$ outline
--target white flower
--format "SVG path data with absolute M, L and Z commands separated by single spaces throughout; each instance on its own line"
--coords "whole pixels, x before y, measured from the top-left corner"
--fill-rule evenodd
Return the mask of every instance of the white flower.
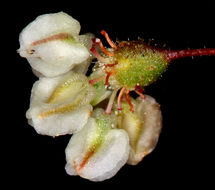
M 20 48 L 18 51 L 22 57 L 26 58 L 34 70 L 36 70 L 39 75 L 41 74 L 47 77 L 53 77 L 67 72 L 76 66 L 84 63 L 85 67 L 85 71 L 90 62 L 90 54 L 89 50 L 91 46 L 91 41 L 92 35 L 88 34 L 79 36 L 80 29 L 80 25 L 78 21 L 74 19 L 70 16 L 62 12 L 42 15 L 38 17 L 32 22 L 24 28 L 20 35 L 19 42 L 20 40 Z
M 122 110 L 118 117 L 119 128 L 123 129 L 128 133 L 130 142 L 130 153 L 129 158 L 127 163 L 133 165 L 137 164 L 147 155 L 152 152 L 156 145 L 161 131 L 162 125 L 162 117 L 159 104 L 155 100 L 155 99 L 145 94 L 145 100 L 139 97 L 135 100 L 132 99 L 132 103 L 134 107 L 134 112 L 129 111 L 129 106 L 126 101 L 122 103 Z
M 66 134 L 71 134 L 79 130 L 86 124 L 92 110 L 92 105 L 91 107 L 90 102 L 93 98 L 95 93 L 93 86 L 89 85 L 87 77 L 81 74 L 80 74 L 70 72 L 65 75 L 51 78 L 47 78 L 43 77 L 38 80 L 33 86 L 32 91 L 30 107 L 26 114 L 30 124 L 34 127 L 36 131 L 40 134 L 55 136 Z
M 127 133 L 123 130 L 119 129 L 112 129 L 114 124 L 115 126 L 113 116 L 105 115 L 103 109 L 97 109 L 94 113 L 92 118 L 90 118 L 88 122 L 81 131 L 73 135 L 66 149 L 66 161 L 67 159 L 66 169 L 67 173 L 71 175 L 79 175 L 84 178 L 88 179 L 92 181 L 102 181 L 110 178 L 115 175 L 118 171 L 126 162 L 128 158 L 129 152 L 129 141 Z
M 106 69 L 118 63 L 115 63 L 110 65 L 102 64 L 108 61 L 95 53 L 95 55 L 99 61 L 94 67 L 92 72 L 89 77 L 85 76 L 89 66 L 93 58 L 90 53 L 90 49 L 94 52 L 92 45 L 93 34 L 79 35 L 80 30 L 80 26 L 79 22 L 63 12 L 41 15 L 34 21 L 24 28 L 20 35 L 20 48 L 18 51 L 22 57 L 26 57 L 32 67 L 33 73 L 40 78 L 33 86 L 31 96 L 30 107 L 26 114 L 29 124 L 33 126 L 38 133 L 44 135 L 55 136 L 69 134 L 73 134 L 69 143 L 65 151 L 67 163 L 65 167 L 66 171 L 69 175 L 78 175 L 92 181 L 102 181 L 113 177 L 120 169 L 124 164 L 136 165 L 148 154 L 153 151 L 157 143 L 162 127 L 162 117 L 159 104 L 151 97 L 137 92 L 140 96 L 137 99 L 129 98 L 129 88 L 120 86 L 117 82 L 111 80 L 111 85 L 107 87 L 109 77 L 111 73 Z M 119 89 L 121 89 L 117 100 L 114 99 Z M 109 97 L 109 102 L 105 101 Z M 106 106 L 106 111 L 102 110 Z M 106 34 L 106 38 L 110 40 Z M 93 111 L 93 106 L 96 107 Z

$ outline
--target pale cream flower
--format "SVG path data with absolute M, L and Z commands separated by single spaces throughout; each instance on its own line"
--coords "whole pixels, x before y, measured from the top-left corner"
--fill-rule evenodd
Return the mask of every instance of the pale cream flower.
M 20 35 L 19 39 L 20 43 L 20 48 L 18 51 L 22 57 L 26 58 L 34 70 L 36 70 L 37 75 L 42 75 L 48 77 L 53 77 L 67 72 L 74 68 L 83 63 L 85 68 L 82 67 L 81 72 L 86 72 L 87 68 L 90 63 L 90 56 L 91 56 L 89 51 L 92 44 L 91 40 L 93 36 L 92 34 L 81 35 L 79 36 L 80 29 L 80 25 L 78 21 L 73 18 L 65 13 L 59 12 L 60 13 L 46 14 L 42 15 L 38 17 L 32 22 L 24 28 Z
M 125 130 L 128 134 L 130 142 L 130 153 L 129 158 L 127 163 L 133 165 L 137 164 L 147 155 L 153 151 L 156 145 L 161 131 L 162 125 L 162 117 L 160 109 L 160 105 L 155 101 L 155 99 L 145 94 L 145 100 L 139 97 L 135 100 L 131 100 L 134 107 L 134 112 L 129 111 L 129 106 L 127 102 L 122 102 L 122 110 L 118 116 L 118 127 Z
M 93 117 L 88 120 L 88 122 L 81 131 L 73 135 L 66 149 L 66 158 L 67 162 L 66 166 L 66 170 L 69 175 L 79 175 L 84 178 L 88 179 L 92 181 L 102 181 L 110 178 L 114 176 L 123 165 L 127 162 L 129 154 L 129 141 L 127 133 L 123 130 L 114 128 L 115 125 L 114 120 L 115 120 L 111 115 L 106 115 L 102 109 L 98 109 L 94 111 Z
M 110 78 L 110 86 L 108 80 L 111 74 L 107 69 L 115 64 L 107 65 L 107 60 L 99 55 L 94 46 L 91 50 L 93 34 L 89 34 L 79 35 L 80 29 L 80 25 L 78 21 L 65 13 L 60 12 L 58 13 L 41 15 L 35 20 L 23 29 L 20 35 L 20 48 L 18 51 L 22 57 L 26 57 L 32 67 L 33 73 L 40 78 L 33 86 L 31 96 L 30 107 L 26 114 L 29 124 L 33 126 L 38 133 L 44 135 L 54 136 L 69 134 L 73 134 L 69 143 L 65 151 L 67 163 L 65 167 L 66 171 L 69 175 L 78 175 L 92 181 L 102 181 L 113 177 L 120 169 L 124 164 L 136 165 L 148 154 L 153 151 L 157 143 L 162 127 L 162 117 L 159 104 L 152 97 L 136 92 L 141 96 L 136 99 L 129 98 L 129 90 L 126 86 L 122 88 L 117 81 Z M 95 55 L 99 61 L 94 67 L 92 72 L 89 77 L 85 76 L 93 57 L 91 56 L 90 49 Z M 121 88 L 117 101 L 115 98 L 120 88 Z M 109 98 L 109 103 L 105 100 Z
M 32 125 L 39 134 L 55 136 L 66 134 L 71 134 L 78 131 L 86 124 L 89 117 L 92 111 L 92 107 L 90 103 L 93 98 L 95 93 L 95 89 L 90 85 L 89 85 L 87 77 L 82 74 L 78 74 L 71 72 L 61 76 L 50 78 L 41 77 L 34 85 L 32 89 L 31 100 L 30 107 L 26 114 L 30 124 Z

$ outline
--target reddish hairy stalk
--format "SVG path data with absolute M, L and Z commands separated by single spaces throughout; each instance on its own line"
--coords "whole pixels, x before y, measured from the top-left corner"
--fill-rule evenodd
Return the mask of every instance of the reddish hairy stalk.
M 141 93 L 145 92 L 144 91 L 144 90 L 138 83 L 135 87 L 135 90 Z
M 118 89 L 115 89 L 112 93 L 112 94 L 109 100 L 107 107 L 105 111 L 106 114 L 111 114 L 111 111 L 113 106 L 114 100 L 117 94 Z
M 136 85 L 135 88 L 134 92 L 135 91 L 139 96 L 141 96 L 142 99 L 145 99 L 145 95 L 143 94 L 144 90 L 145 89 L 142 89 L 140 85 Z
M 104 29 L 103 31 L 102 29 L 101 34 L 105 36 L 106 39 L 109 44 L 113 49 L 117 49 L 117 46 L 115 44 L 110 38 L 108 34 Z
M 133 112 L 134 112 L 134 109 L 131 101 L 130 100 L 130 94 L 129 96 L 130 91 L 128 90 L 127 89 L 126 95 L 126 99 L 130 107 L 130 111 Z
M 97 43 L 102 51 L 107 55 L 110 56 L 114 56 L 114 54 L 106 50 L 103 44 L 100 39 L 96 38 L 95 43 Z
M 101 77 L 89 80 L 89 84 L 91 84 L 92 85 L 105 79 L 105 76 L 101 76 Z
M 142 99 L 145 99 L 145 95 L 140 92 L 136 90 L 134 91 L 140 96 L 141 96 Z
M 121 104 L 121 100 L 125 90 L 125 87 L 123 87 L 120 91 L 119 95 L 118 96 L 117 102 L 118 110 L 122 110 Z
M 106 64 L 103 66 L 108 67 L 112 67 L 118 64 L 117 60 L 114 64 Z
M 107 63 L 108 65 L 109 61 L 100 55 L 96 50 L 94 46 L 89 50 L 93 53 L 93 54 L 100 62 Z
M 191 49 L 183 50 L 167 51 L 167 56 L 170 61 L 181 58 L 186 57 L 199 56 L 208 55 L 206 56 L 215 55 L 215 49 L 207 48 L 203 48 L 205 49 L 197 49 L 189 50 Z
M 109 82 L 108 81 L 111 75 L 117 71 L 113 70 L 109 71 L 111 72 L 107 72 L 107 74 L 105 84 L 106 88 L 109 84 Z

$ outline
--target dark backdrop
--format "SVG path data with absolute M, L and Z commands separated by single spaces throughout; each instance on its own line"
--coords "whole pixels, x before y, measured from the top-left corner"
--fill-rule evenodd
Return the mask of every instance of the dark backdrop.
M 104 28 L 115 41 L 116 37 L 121 40 L 142 38 L 147 39 L 152 39 L 161 46 L 166 43 L 167 48 L 175 49 L 198 48 L 215 48 L 215 37 L 213 5 L 208 1 L 192 4 L 184 3 L 177 1 L 170 3 L 151 1 L 137 1 L 120 2 L 102 1 L 98 2 L 72 1 L 45 2 L 30 1 L 6 6 L 7 14 L 2 15 L 3 26 L 2 31 L 6 33 L 1 37 L 7 42 L 2 51 L 5 61 L 1 64 L 7 67 L 1 71 L 8 77 L 2 79 L 2 94 L 6 95 L 4 112 L 6 120 L 2 127 L 8 130 L 1 135 L 5 137 L 3 145 L 7 153 L 1 155 L 8 161 L 3 164 L 6 168 L 6 177 L 11 180 L 6 184 L 31 188 L 37 185 L 41 186 L 48 185 L 55 187 L 65 185 L 71 188 L 80 188 L 88 184 L 87 188 L 96 187 L 113 187 L 117 185 L 145 189 L 158 187 L 175 189 L 177 187 L 195 187 L 212 185 L 213 169 L 212 154 L 214 150 L 214 136 L 212 131 L 214 127 L 214 72 L 215 56 L 207 57 L 186 58 L 172 62 L 168 70 L 160 80 L 146 89 L 146 93 L 154 97 L 161 105 L 163 116 L 163 129 L 156 149 L 137 166 L 124 166 L 112 179 L 98 183 L 93 183 L 79 177 L 68 176 L 64 171 L 65 157 L 64 151 L 71 136 L 65 136 L 54 138 L 39 135 L 27 123 L 25 113 L 28 108 L 31 89 L 33 84 L 37 79 L 32 73 L 29 65 L 26 60 L 20 57 L 16 52 L 19 47 L 18 37 L 23 28 L 41 14 L 63 11 L 80 21 L 82 28 L 81 33 L 91 32 L 102 38 L 100 31 Z

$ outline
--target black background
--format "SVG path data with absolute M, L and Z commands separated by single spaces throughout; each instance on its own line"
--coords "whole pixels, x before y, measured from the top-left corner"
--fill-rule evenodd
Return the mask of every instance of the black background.
M 35 184 L 43 188 L 45 184 L 51 187 L 66 186 L 70 188 L 87 186 L 87 188 L 96 187 L 113 187 L 117 185 L 145 189 L 157 187 L 162 188 L 191 187 L 207 186 L 212 185 L 214 164 L 212 157 L 214 150 L 214 135 L 212 131 L 214 127 L 214 74 L 215 56 L 207 57 L 186 58 L 172 62 L 168 70 L 160 80 L 146 89 L 146 93 L 154 97 L 161 105 L 163 116 L 163 129 L 156 149 L 137 166 L 125 166 L 112 178 L 103 182 L 95 183 L 79 177 L 68 176 L 64 169 L 66 161 L 64 151 L 71 136 L 64 136 L 55 138 L 39 135 L 27 123 L 25 113 L 29 105 L 30 92 L 33 84 L 37 79 L 32 73 L 29 65 L 26 60 L 20 57 L 16 52 L 19 47 L 18 37 L 23 28 L 41 14 L 63 11 L 72 16 L 80 22 L 82 27 L 81 33 L 90 32 L 101 38 L 100 31 L 104 28 L 115 42 L 116 37 L 121 40 L 135 40 L 139 37 L 146 39 L 152 39 L 161 46 L 165 43 L 169 49 L 204 48 L 215 48 L 214 9 L 210 1 L 197 2 L 188 4 L 178 1 L 167 3 L 163 1 L 159 4 L 155 1 L 137 1 L 120 2 L 102 1 L 98 2 L 94 1 L 87 2 L 83 1 L 76 2 L 70 1 L 48 2 L 29 1 L 13 5 L 6 5 L 7 14 L 2 15 L 3 33 L 2 38 L 7 40 L 2 52 L 5 59 L 2 65 L 7 66 L 2 71 L 9 79 L 2 78 L 2 94 L 6 95 L 5 100 L 4 114 L 6 132 L 1 135 L 6 137 L 2 145 L 7 152 L 1 156 L 8 161 L 2 163 L 6 168 L 4 176 L 11 180 L 6 184 L 32 188 Z

